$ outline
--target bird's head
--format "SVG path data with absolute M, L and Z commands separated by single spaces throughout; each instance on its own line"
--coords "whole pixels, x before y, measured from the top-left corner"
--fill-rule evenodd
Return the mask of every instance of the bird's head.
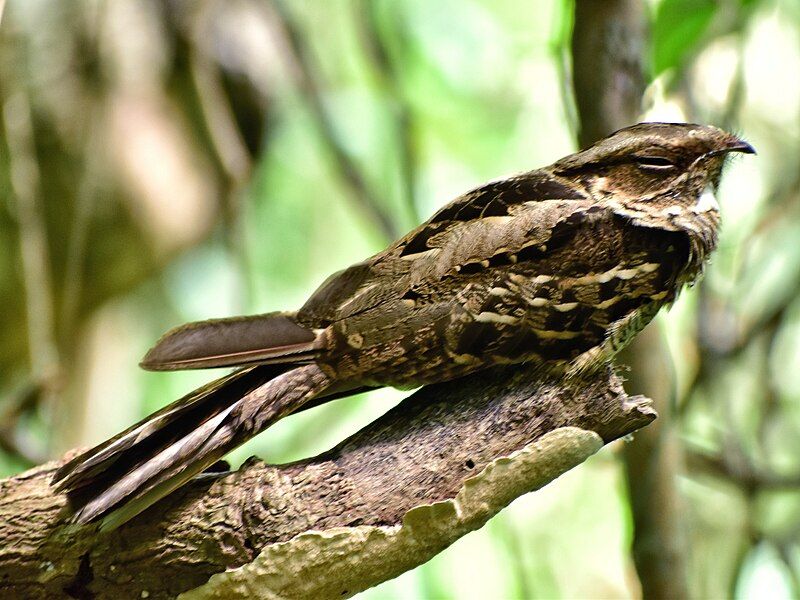
M 588 191 L 591 196 L 600 202 L 612 204 L 622 212 L 653 225 L 674 228 L 680 227 L 693 229 L 698 217 L 708 217 L 716 223 L 718 207 L 714 196 L 725 159 L 731 152 L 754 153 L 752 146 L 735 136 L 713 126 L 681 123 L 641 123 L 617 131 L 586 149 L 557 161 L 551 168 L 557 175 L 570 179 Z

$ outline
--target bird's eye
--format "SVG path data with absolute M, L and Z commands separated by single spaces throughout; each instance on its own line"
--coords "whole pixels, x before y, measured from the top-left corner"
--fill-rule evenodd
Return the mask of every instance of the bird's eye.
M 645 170 L 662 172 L 669 171 L 675 168 L 676 165 L 670 160 L 666 158 L 657 156 L 640 156 L 635 159 L 637 164 L 640 168 Z

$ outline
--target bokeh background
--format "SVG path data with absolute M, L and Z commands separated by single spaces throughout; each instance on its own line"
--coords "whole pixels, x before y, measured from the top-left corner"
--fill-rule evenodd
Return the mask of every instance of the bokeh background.
M 437 598 L 800 597 L 800 4 L 795 0 L 234 0 L 158 1 L 120 0 L 0 0 L 0 476 L 10 475 L 76 447 L 94 444 L 211 378 L 213 373 L 144 373 L 136 362 L 163 331 L 184 321 L 297 307 L 328 274 L 375 252 L 453 197 L 486 180 L 549 163 L 611 129 L 641 119 L 709 122 L 740 133 L 760 154 L 733 161 L 719 190 L 724 222 L 720 246 L 704 280 L 651 325 L 627 356 L 629 388 L 655 397 L 662 419 L 630 441 L 617 443 L 540 492 L 521 498 L 487 525 L 416 570 L 363 594 L 361 598 Z M 384 389 L 291 416 L 234 454 L 234 465 L 253 453 L 271 461 L 294 460 L 326 449 L 391 407 L 403 394 Z

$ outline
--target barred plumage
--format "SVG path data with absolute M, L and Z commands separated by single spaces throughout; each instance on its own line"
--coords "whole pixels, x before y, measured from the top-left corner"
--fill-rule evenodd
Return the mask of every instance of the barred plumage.
M 748 144 L 718 129 L 702 125 L 650 123 L 622 129 L 584 151 L 569 156 L 547 167 L 481 186 L 445 206 L 424 223 L 384 251 L 329 278 L 299 311 L 192 323 L 167 333 L 141 363 L 151 370 L 239 365 L 245 368 L 190 395 L 61 468 L 53 480 L 73 497 L 79 523 L 105 516 L 113 526 L 135 514 L 278 419 L 310 405 L 375 386 L 411 387 L 448 380 L 499 364 L 524 363 L 532 368 L 569 377 L 583 375 L 604 364 L 688 283 L 693 282 L 716 243 L 719 215 L 713 195 L 727 152 L 754 152 Z

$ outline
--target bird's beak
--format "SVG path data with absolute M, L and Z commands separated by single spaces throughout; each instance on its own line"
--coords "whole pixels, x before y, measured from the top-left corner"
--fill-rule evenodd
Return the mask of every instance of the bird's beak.
M 756 154 L 755 149 L 747 142 L 741 139 L 731 136 L 728 141 L 721 143 L 717 149 L 708 152 L 703 155 L 703 158 L 715 157 L 716 156 L 725 155 L 732 152 L 739 152 L 747 154 Z
M 733 138 L 717 153 L 739 152 L 747 154 L 756 154 L 756 152 L 752 145 L 741 139 L 737 138 Z

